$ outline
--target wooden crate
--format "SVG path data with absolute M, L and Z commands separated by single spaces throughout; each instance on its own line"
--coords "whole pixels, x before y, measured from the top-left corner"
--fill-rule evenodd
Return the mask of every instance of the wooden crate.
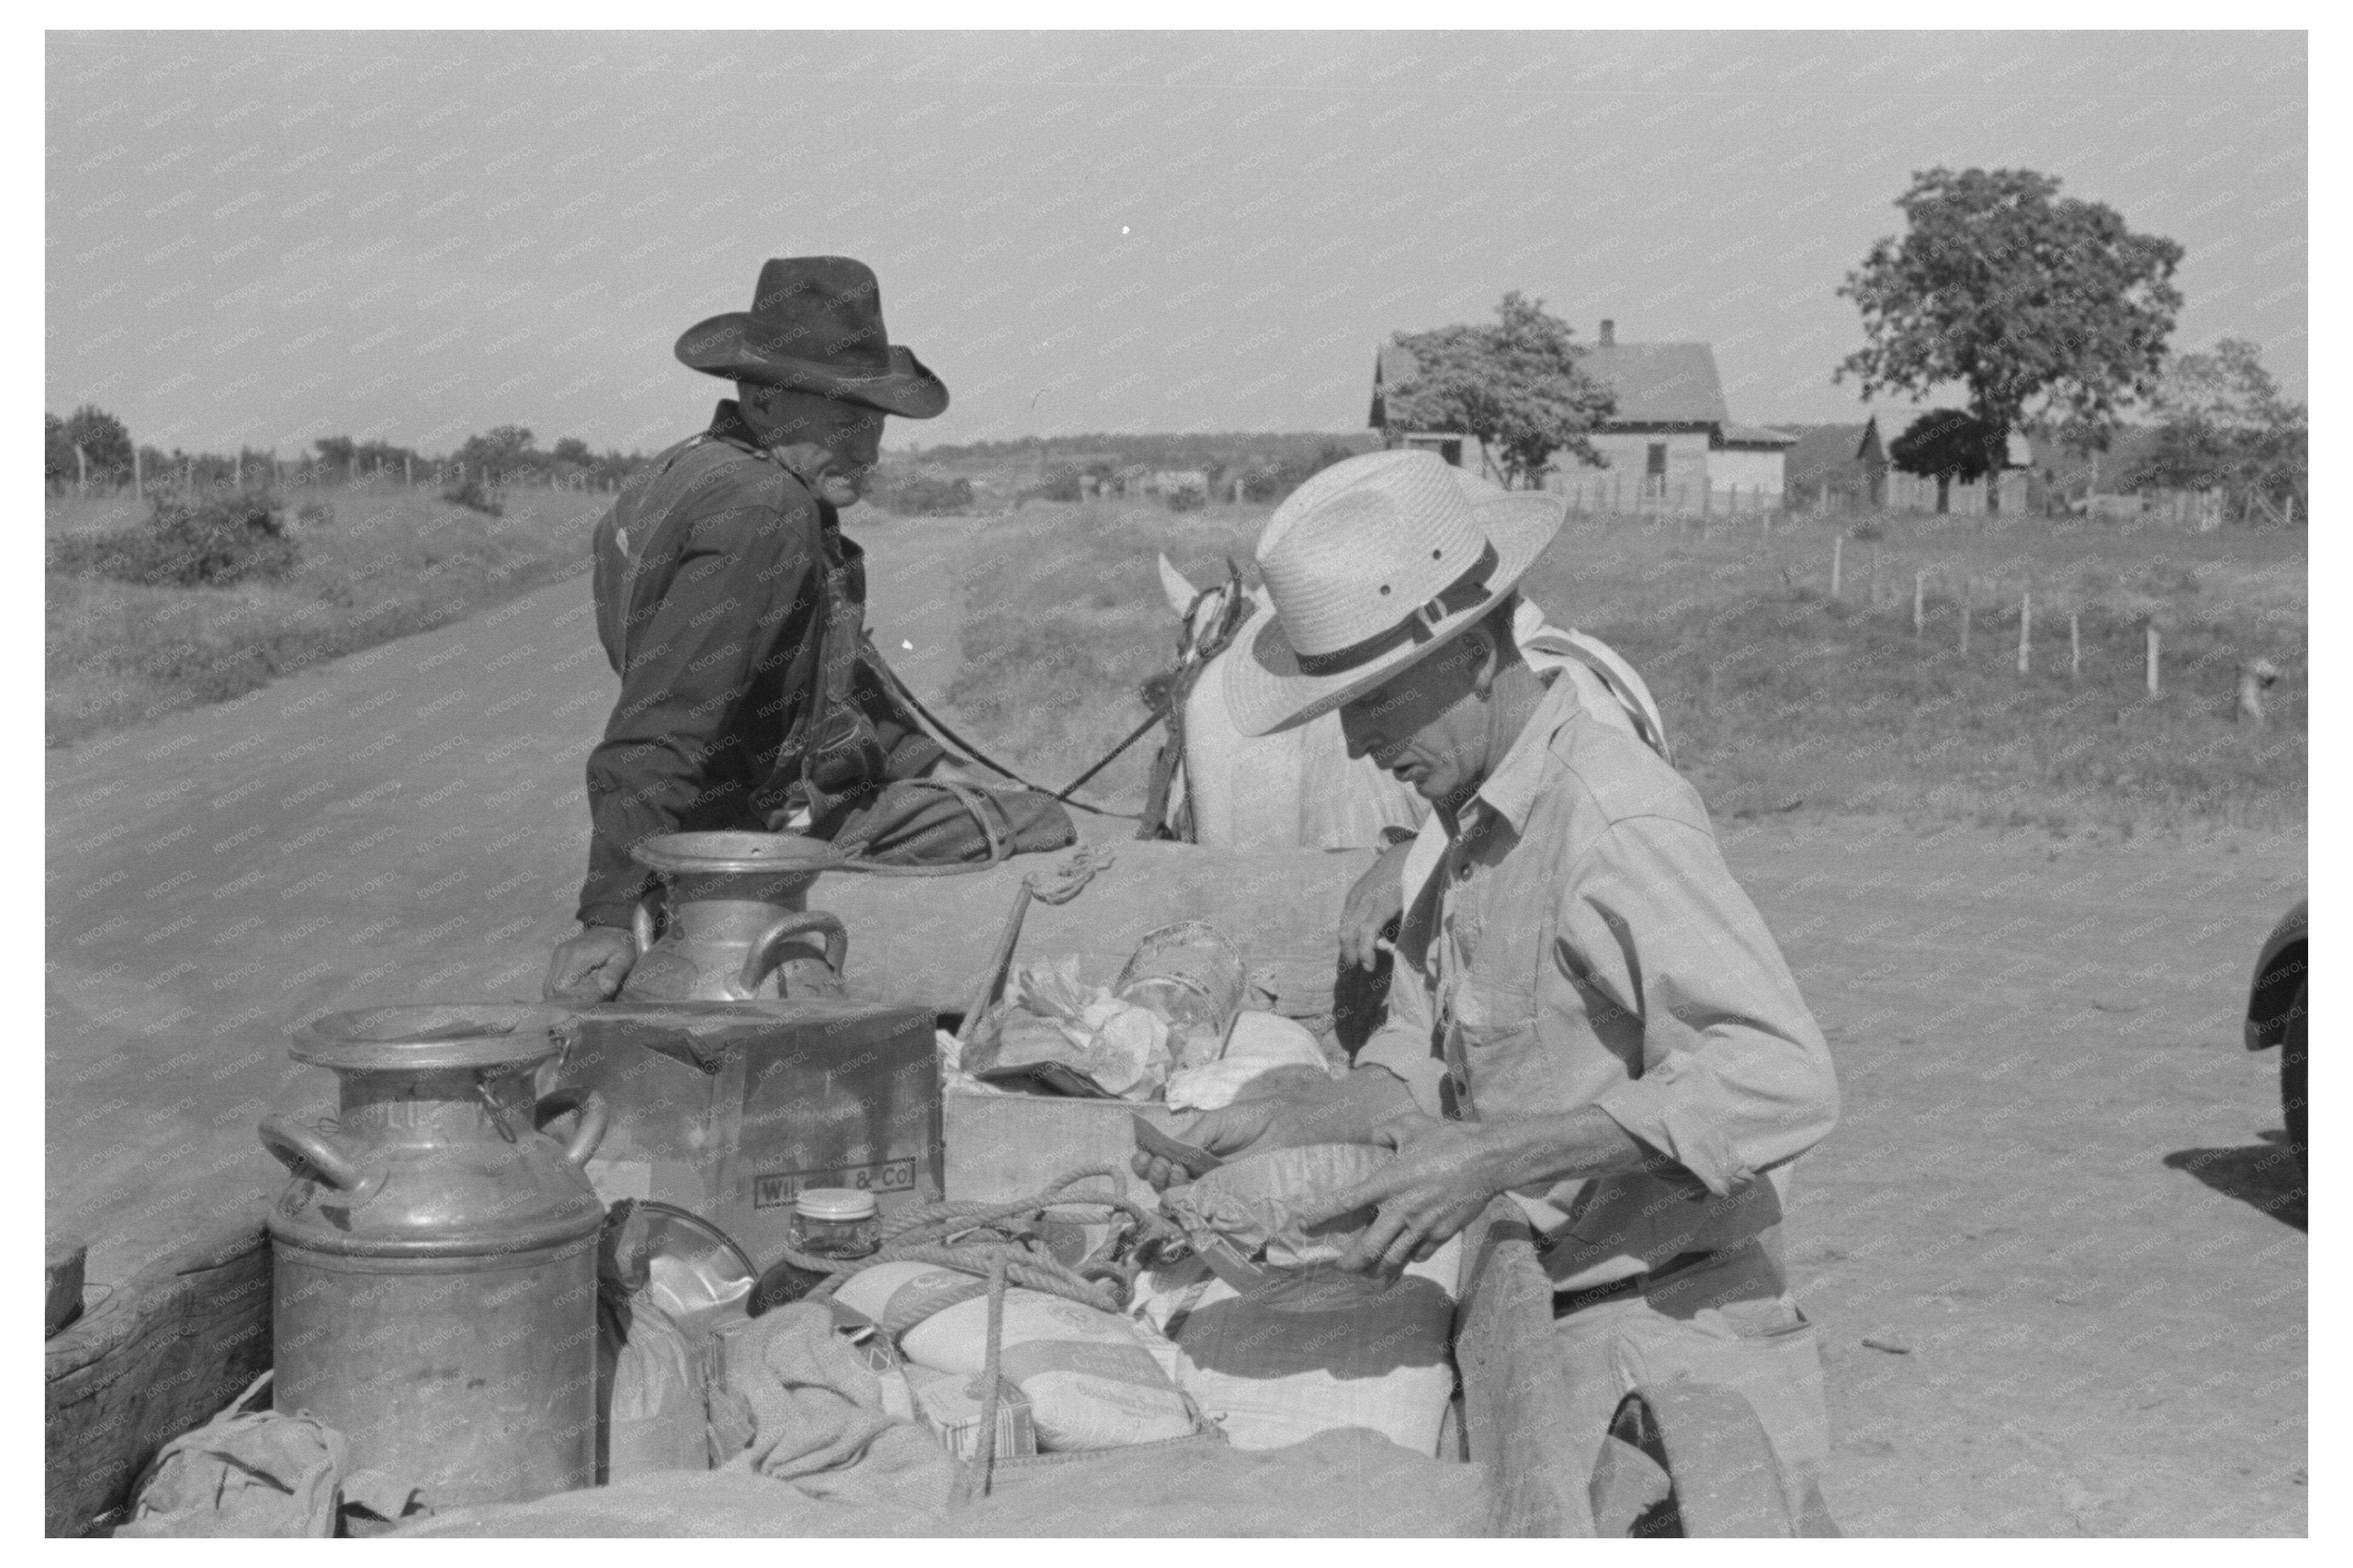
M 46 1531 L 49 1536 L 82 1536 L 100 1528 L 129 1503 L 139 1474 L 164 1443 L 206 1422 L 271 1364 L 271 1254 L 260 1211 L 242 1215 L 148 1264 L 120 1285 L 96 1287 L 85 1314 L 47 1342 Z
M 1171 1113 L 1165 1105 L 1025 1095 L 987 1095 L 950 1092 L 943 1096 L 945 1151 L 945 1189 L 951 1201 L 999 1202 L 1037 1194 L 1061 1174 L 1092 1166 L 1112 1166 L 1122 1173 L 1124 1194 L 1148 1208 L 1157 1205 L 1157 1192 L 1128 1169 L 1134 1148 L 1131 1118 L 1139 1113 L 1158 1128 L 1169 1128 L 1193 1118 L 1189 1113 Z M 1105 1183 L 1097 1180 L 1072 1190 L 1075 1196 L 1101 1199 L 1108 1194 Z

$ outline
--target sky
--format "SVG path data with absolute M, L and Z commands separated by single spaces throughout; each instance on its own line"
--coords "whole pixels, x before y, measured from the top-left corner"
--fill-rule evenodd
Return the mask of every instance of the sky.
M 952 389 L 945 414 L 889 425 L 892 448 L 1082 432 L 1361 429 L 1375 346 L 1395 333 L 1487 318 L 1508 289 L 1536 295 L 1589 342 L 1605 316 L 1621 341 L 1711 342 L 1735 418 L 1758 423 L 1861 419 L 1864 405 L 1831 373 L 1863 339 L 1839 282 L 1901 218 L 1892 204 L 1919 168 L 2031 166 L 2185 247 L 2177 350 L 2253 337 L 2291 397 L 2306 393 L 2308 68 L 2302 34 L 60 34 L 47 39 L 46 394 L 52 413 L 95 401 L 161 449 L 298 450 L 342 433 L 440 452 L 499 423 L 648 452 L 692 432 L 728 387 L 675 362 L 676 337 L 703 317 L 747 307 L 765 257 L 850 254 L 876 269 L 887 323 Z

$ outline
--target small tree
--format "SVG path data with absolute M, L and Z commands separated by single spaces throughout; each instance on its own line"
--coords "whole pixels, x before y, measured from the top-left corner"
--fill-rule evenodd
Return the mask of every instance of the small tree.
M 2162 418 L 2154 449 L 2127 479 L 2133 485 L 2198 490 L 2220 489 L 2242 507 L 2251 496 L 2274 503 L 2306 495 L 2308 453 L 2308 422 L 2306 406 L 2283 399 L 2274 380 L 2260 363 L 2260 345 L 2247 340 L 2224 338 L 2211 354 L 2187 354 L 2175 359 L 2154 400 Z
M 1949 488 L 1954 482 L 1971 482 L 1989 473 L 1989 450 L 1980 423 L 1969 415 L 1957 410 L 1935 409 L 1917 417 L 1888 447 L 1889 462 L 1904 472 L 1933 479 L 1936 482 L 1936 513 L 1948 512 Z
M 2000 471 L 2010 433 L 2033 414 L 2049 423 L 2111 424 L 2122 402 L 2153 394 L 2181 296 L 2169 282 L 2183 249 L 2169 238 L 2131 233 L 2120 214 L 2104 204 L 2055 197 L 2060 181 L 2028 170 L 1939 169 L 1915 174 L 1910 189 L 1895 202 L 1907 217 L 1906 235 L 1881 238 L 1837 292 L 1856 302 L 1870 343 L 1841 363 L 1832 379 L 1856 375 L 1866 400 L 1884 387 L 1927 397 L 1940 385 L 1964 384 L 1986 449 L 1985 471 Z
M 1387 393 L 1385 415 L 1390 429 L 1456 429 L 1497 450 L 1510 483 L 1520 488 L 1536 484 L 1556 453 L 1567 450 L 1587 463 L 1599 463 L 1587 434 L 1615 408 L 1614 393 L 1585 374 L 1578 364 L 1585 353 L 1566 322 L 1544 313 L 1542 300 L 1529 300 L 1516 291 L 1505 293 L 1492 326 L 1453 325 L 1418 334 L 1398 334 L 1394 341 L 1415 359 L 1416 372 Z
M 470 471 L 489 475 L 488 482 L 496 486 L 520 471 L 536 468 L 544 459 L 533 450 L 534 436 L 530 429 L 515 425 L 501 425 L 484 434 L 470 435 L 456 454 L 457 461 L 467 465 Z
M 92 481 L 128 483 L 132 475 L 132 441 L 126 426 L 116 417 L 87 403 L 77 408 L 63 420 L 60 428 L 62 471 L 69 481 L 79 474 L 73 450 L 79 445 Z

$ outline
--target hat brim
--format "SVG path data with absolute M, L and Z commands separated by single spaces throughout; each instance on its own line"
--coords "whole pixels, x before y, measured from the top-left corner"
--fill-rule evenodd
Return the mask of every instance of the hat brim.
M 1321 676 L 1303 673 L 1278 617 L 1267 616 L 1247 645 L 1226 662 L 1223 687 L 1230 715 L 1242 735 L 1255 736 L 1277 733 L 1307 723 L 1377 687 L 1403 669 L 1422 661 L 1472 627 L 1511 590 L 1558 534 L 1565 517 L 1565 504 L 1557 496 L 1539 492 L 1498 492 L 1493 498 L 1473 502 L 1474 516 L 1498 556 L 1482 599 L 1439 623 L 1427 641 L 1405 643 L 1356 669 Z
M 757 341 L 761 330 L 775 331 L 774 323 L 761 323 L 748 313 L 736 312 L 710 318 L 682 334 L 674 351 L 681 363 L 704 374 L 838 397 L 903 418 L 930 418 L 944 411 L 950 402 L 947 387 L 905 345 L 889 345 L 890 370 L 881 375 L 859 376 L 843 367 L 777 354 Z

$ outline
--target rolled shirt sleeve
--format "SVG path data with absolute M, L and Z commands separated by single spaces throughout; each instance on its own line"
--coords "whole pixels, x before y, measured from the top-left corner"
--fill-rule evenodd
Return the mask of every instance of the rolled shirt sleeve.
M 818 520 L 813 507 L 726 510 L 695 523 L 670 583 L 641 627 L 630 632 L 621 694 L 586 769 L 592 823 L 590 862 L 577 915 L 584 924 L 627 926 L 649 877 L 629 857 L 629 848 L 646 837 L 675 830 L 716 772 L 733 778 L 744 773 L 744 760 L 723 755 L 754 732 L 742 712 L 753 691 L 776 692 L 775 665 L 794 656 L 797 640 L 786 635 L 812 611 L 818 592 Z
M 1641 1020 L 1643 1072 L 1604 1091 L 1596 1103 L 1633 1138 L 1670 1157 L 1717 1197 L 1808 1150 L 1832 1128 L 1840 1107 L 1830 1052 L 1773 938 L 1704 829 L 1664 816 L 1641 816 L 1611 823 L 1561 888 L 1556 957 L 1564 969 Z

